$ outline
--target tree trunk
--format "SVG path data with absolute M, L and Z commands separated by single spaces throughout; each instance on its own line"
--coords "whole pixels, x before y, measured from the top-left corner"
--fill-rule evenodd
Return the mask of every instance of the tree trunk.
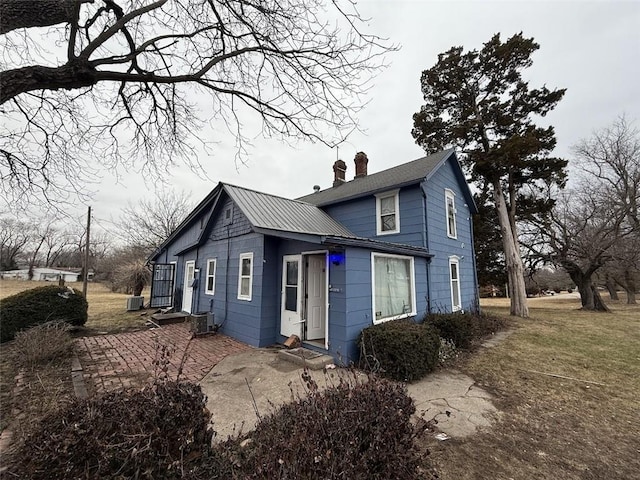
M 625 279 L 625 285 L 626 283 L 625 289 L 627 296 L 627 304 L 637 304 L 636 297 L 636 287 L 635 280 L 631 271 L 627 268 L 624 273 Z
M 608 291 L 611 300 L 619 300 L 618 293 L 617 295 L 616 285 L 614 281 L 611 277 L 611 276 L 607 274 L 606 276 L 605 285 Z
M 610 310 L 604 303 L 600 295 L 600 294 L 595 286 L 591 286 L 594 302 L 594 306 L 593 310 L 596 311 L 606 312 L 610 312 Z
M 565 265 L 565 268 L 576 285 L 580 293 L 582 308 L 584 310 L 609 312 L 608 308 L 604 303 L 600 295 L 595 286 L 593 287 L 591 275 L 585 275 L 577 266 L 569 265 Z
M 76 5 L 84 3 L 93 3 L 94 0 L 3 0 L 0 3 L 0 34 L 4 34 L 10 31 L 20 28 L 39 27 L 43 27 L 55 25 L 62 23 L 71 23 L 74 19 Z
M 505 257 L 505 264 L 507 269 L 508 283 L 510 302 L 510 315 L 527 318 L 529 314 L 526 298 L 526 288 L 524 278 L 524 268 L 521 256 L 516 241 L 517 235 L 512 229 L 503 193 L 499 182 L 494 182 L 493 187 L 494 200 L 501 229 L 503 245 Z

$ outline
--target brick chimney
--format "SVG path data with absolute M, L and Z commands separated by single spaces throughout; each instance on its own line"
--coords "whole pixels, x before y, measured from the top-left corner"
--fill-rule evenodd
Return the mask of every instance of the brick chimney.
M 367 176 L 367 169 L 368 159 L 367 155 L 363 152 L 358 152 L 355 156 L 354 160 L 355 162 L 355 167 L 356 171 L 355 178 L 358 178 Z
M 345 174 L 347 167 L 346 163 L 341 160 L 337 160 L 333 166 L 334 174 L 334 178 L 333 187 L 341 185 L 345 182 Z

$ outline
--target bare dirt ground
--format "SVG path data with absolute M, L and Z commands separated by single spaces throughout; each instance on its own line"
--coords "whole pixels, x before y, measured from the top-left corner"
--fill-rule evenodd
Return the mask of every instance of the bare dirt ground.
M 608 301 L 613 313 L 592 313 L 579 310 L 579 298 L 575 295 L 563 295 L 530 299 L 531 318 L 513 320 L 514 333 L 497 347 L 480 351 L 462 361 L 457 367 L 494 395 L 494 403 L 500 411 L 493 425 L 466 439 L 439 442 L 430 436 L 423 438 L 424 446 L 430 449 L 429 462 L 435 465 L 440 479 L 625 479 L 638 478 L 640 471 L 640 321 L 640 306 Z M 486 312 L 508 316 L 508 300 L 490 299 L 483 303 Z

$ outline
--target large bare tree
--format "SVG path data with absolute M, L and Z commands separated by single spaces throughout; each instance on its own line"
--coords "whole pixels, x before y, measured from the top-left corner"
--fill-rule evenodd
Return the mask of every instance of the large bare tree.
M 610 291 L 615 291 L 614 281 L 627 291 L 628 302 L 635 302 L 636 280 L 639 274 L 638 269 L 640 241 L 640 134 L 625 118 L 621 117 L 610 126 L 597 131 L 590 137 L 580 142 L 574 148 L 577 179 L 573 192 L 565 192 L 549 217 L 531 217 L 527 238 L 529 247 L 536 251 L 538 258 L 549 260 L 567 271 L 580 290 L 583 308 L 593 310 L 608 310 L 597 291 L 595 280 L 597 275 L 601 273 Z
M 357 116 L 374 72 L 385 64 L 384 55 L 395 48 L 379 37 L 366 33 L 366 23 L 351 0 L 47 0 L 43 2 L 6 0 L 0 2 L 1 42 L 0 102 L 3 116 L 0 129 L 0 174 L 3 197 L 12 202 L 33 200 L 34 194 L 51 202 L 86 193 L 86 184 L 99 177 L 100 167 L 162 176 L 168 166 L 182 162 L 195 170 L 201 169 L 195 149 L 230 134 L 236 137 L 237 160 L 248 154 L 242 122 L 256 115 L 264 134 L 285 138 L 306 138 L 333 146 L 357 127 Z M 203 126 L 220 119 L 226 127 L 217 138 L 202 139 L 198 132 Z
M 117 225 L 121 237 L 127 245 L 135 249 L 142 255 L 142 259 L 153 252 L 175 230 L 191 211 L 194 205 L 188 193 L 175 191 L 168 188 L 160 188 L 152 197 L 141 200 L 138 204 L 130 204 L 123 210 Z
M 590 188 L 601 192 L 601 201 L 611 209 L 616 217 L 621 219 L 624 234 L 612 248 L 612 260 L 606 272 L 615 282 L 625 290 L 628 303 L 636 303 L 637 282 L 640 277 L 640 132 L 634 122 L 622 115 L 609 126 L 597 131 L 590 137 L 579 142 L 573 149 L 576 156 L 576 165 L 580 168 L 583 178 L 588 181 Z
M 0 217 L 0 270 L 10 270 L 18 268 L 17 260 L 24 251 L 30 239 L 30 225 L 26 222 L 17 219 L 7 215 Z

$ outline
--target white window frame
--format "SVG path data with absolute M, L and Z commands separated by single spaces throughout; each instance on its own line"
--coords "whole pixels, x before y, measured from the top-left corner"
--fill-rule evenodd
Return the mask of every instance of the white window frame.
M 399 197 L 399 189 L 376 194 L 376 227 L 377 235 L 382 235 L 395 234 L 400 232 L 400 220 Z M 395 219 L 395 229 L 383 231 L 382 228 L 382 220 L 381 203 L 382 199 L 388 198 L 390 197 L 394 197 Z
M 455 193 L 449 189 L 445 189 L 445 216 L 447 235 L 450 238 L 457 239 L 457 220 L 456 215 L 457 211 L 455 205 Z M 449 220 L 450 212 L 453 217 L 453 231 L 451 231 Z M 451 206 L 450 208 L 449 199 L 451 200 Z
M 205 294 L 210 295 L 215 295 L 216 270 L 217 268 L 217 258 L 212 258 L 207 260 L 207 268 L 205 282 Z M 212 278 L 212 287 L 213 288 L 209 289 L 209 279 Z M 213 265 L 213 268 L 210 266 Z
M 397 255 L 393 254 L 385 254 L 373 252 L 371 254 L 371 279 L 372 301 L 372 316 L 373 324 L 378 324 L 393 320 L 412 317 L 416 315 L 417 311 L 416 304 L 416 291 L 415 268 L 414 264 L 415 258 L 410 256 Z M 411 310 L 410 312 L 405 313 L 389 317 L 376 318 L 376 303 L 375 280 L 375 259 L 380 257 L 381 258 L 394 258 L 406 260 L 409 260 L 410 264 L 410 270 Z
M 461 282 L 460 265 L 460 258 L 456 256 L 451 256 L 448 263 L 450 284 L 452 312 L 462 311 L 462 305 L 461 290 L 460 286 Z M 452 275 L 452 266 L 454 263 L 456 266 L 457 277 L 455 280 Z M 455 304 L 455 292 L 454 287 L 457 291 L 458 305 Z M 454 286 L 454 281 L 456 282 Z
M 253 252 L 249 252 L 245 253 L 241 253 L 239 257 L 238 284 L 238 291 L 237 298 L 240 300 L 251 301 L 252 297 L 253 273 L 253 268 L 254 264 L 253 259 Z M 250 271 L 248 276 L 242 276 L 242 265 L 244 259 L 250 259 Z M 242 282 L 243 278 L 249 278 L 249 295 L 242 295 L 241 290 Z

